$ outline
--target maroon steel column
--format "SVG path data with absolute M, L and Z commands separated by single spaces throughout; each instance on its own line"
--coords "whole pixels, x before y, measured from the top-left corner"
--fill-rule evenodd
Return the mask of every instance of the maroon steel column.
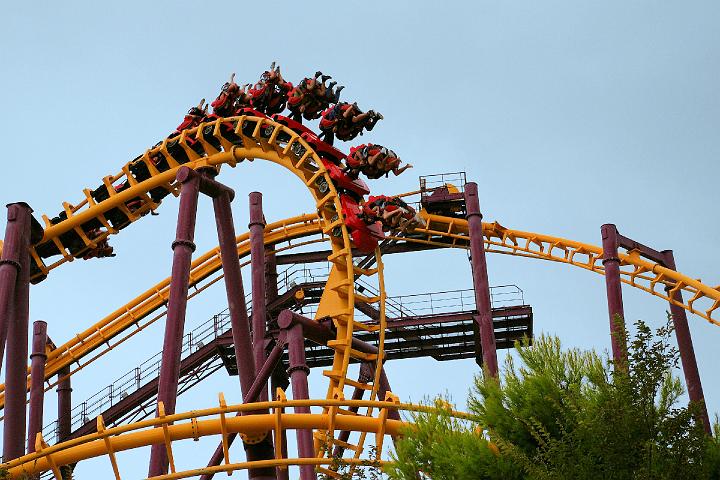
M 167 415 L 175 414 L 175 410 L 187 300 L 188 285 L 192 254 L 195 249 L 194 238 L 200 179 L 195 174 L 188 177 L 177 179 L 182 183 L 176 237 L 172 245 L 173 253 L 173 262 L 167 312 L 167 316 L 158 387 L 158 402 L 162 401 Z M 152 445 L 148 477 L 157 476 L 167 473 L 168 467 L 167 451 L 164 444 Z
M 265 268 L 266 301 L 269 304 L 278 298 L 278 283 L 277 260 L 274 246 L 271 246 L 266 249 Z M 270 313 L 271 317 L 273 314 L 271 311 Z
M 70 369 L 69 366 L 61 369 L 58 373 L 58 378 L 63 380 L 59 381 L 57 390 L 58 410 L 58 441 L 63 441 L 69 438 L 71 433 L 71 412 L 72 408 L 71 395 L 72 390 L 71 385 Z
M 33 325 L 32 352 L 30 356 L 31 362 L 31 381 L 28 432 L 27 453 L 31 453 L 35 452 L 35 441 L 37 433 L 42 431 L 43 422 L 44 390 L 45 365 L 47 357 L 46 351 L 47 335 L 47 323 L 43 321 L 35 321 Z
M 473 182 L 465 183 L 465 199 L 469 232 L 472 272 L 476 306 L 479 314 L 475 319 L 479 326 L 481 346 L 483 353 L 483 363 L 489 374 L 496 378 L 498 374 L 498 366 L 493 321 L 492 317 L 490 293 L 482 227 L 482 215 L 480 210 L 477 184 Z
M 626 356 L 627 348 L 624 342 L 625 329 L 623 305 L 618 252 L 618 232 L 616 226 L 612 224 L 606 224 L 601 227 L 603 254 L 603 263 L 605 270 L 605 277 L 611 336 L 613 359 L 617 365 L 626 365 Z
M 274 440 L 275 444 L 280 443 L 281 447 L 281 453 L 283 458 L 288 458 L 288 447 L 286 431 L 281 429 L 279 439 L 278 436 L 274 436 Z M 277 466 L 276 470 L 277 480 L 289 480 L 289 468 L 282 469 Z M 274 400 L 275 398 L 275 393 L 280 386 L 276 381 L 275 377 L 271 377 L 271 395 Z
M 265 224 L 262 205 L 262 194 L 258 192 L 253 192 L 249 194 L 250 206 L 250 221 L 249 225 L 250 233 L 251 257 L 252 294 L 253 351 L 256 365 L 262 365 L 265 361 L 266 306 L 265 266 L 264 231 Z M 266 386 L 260 396 L 259 401 L 267 401 L 268 397 Z
M 21 218 L 21 239 L 18 244 L 19 260 L 19 268 L 14 291 L 13 308 L 7 332 L 5 388 L 5 417 L 3 437 L 3 457 L 6 462 L 24 455 L 25 448 L 27 412 L 26 408 L 27 394 L 28 336 L 29 312 L 29 280 L 30 256 L 28 251 L 31 227 L 30 216 L 32 210 L 25 204 L 15 204 L 18 208 L 17 213 Z
M 8 329 L 11 322 L 14 300 L 14 293 L 20 265 L 20 253 L 22 249 L 22 235 L 26 229 L 25 222 L 30 223 L 29 214 L 27 205 L 17 203 L 7 205 L 7 221 L 2 254 L 0 258 L 0 371 L 2 368 Z
M 292 388 L 292 395 L 294 400 L 309 399 L 309 391 L 307 378 L 309 374 L 309 368 L 307 367 L 305 353 L 305 339 L 301 325 L 293 325 L 288 331 L 288 345 L 289 365 L 288 372 L 290 376 Z M 297 434 L 298 454 L 300 458 L 313 458 L 315 455 L 313 441 L 312 430 L 308 429 L 297 429 Z M 300 480 L 312 480 L 317 479 L 314 466 L 310 465 L 300 466 Z M 298 406 L 293 409 L 296 414 L 301 413 L 310 413 L 310 408 L 305 406 Z
M 700 405 L 702 420 L 707 434 L 712 434 L 711 425 L 706 405 L 692 340 L 685 309 L 670 302 L 670 308 L 680 355 L 684 375 L 690 400 Z M 676 270 L 676 266 L 672 249 L 661 252 L 665 257 L 665 265 L 672 270 Z M 676 301 L 683 303 L 682 294 L 680 290 L 674 293 L 672 298 Z M 669 294 L 672 288 L 667 286 L 666 290 Z
M 58 371 L 58 386 L 57 390 L 58 430 L 58 443 L 69 439 L 71 432 L 71 424 L 72 417 L 71 412 L 72 408 L 71 397 L 72 390 L 71 386 L 70 367 L 67 366 Z M 63 480 L 71 480 L 74 465 L 65 465 L 60 468 Z
M 256 365 L 253 354 L 244 290 L 237 250 L 235 230 L 231 207 L 233 193 L 228 191 L 213 198 L 214 209 L 229 308 L 230 312 L 233 340 L 236 362 L 242 393 L 245 398 L 253 389 L 253 384 L 256 379 L 256 372 L 265 362 Z M 248 461 L 274 458 L 274 454 L 271 441 L 269 437 L 263 442 L 251 445 L 244 444 Z M 252 469 L 249 472 L 249 478 L 254 480 L 275 479 L 273 467 Z M 211 463 L 218 462 L 222 457 L 221 447 L 212 458 Z M 266 392 L 266 386 L 262 390 Z
M 230 314 L 234 347 L 241 389 L 244 395 L 250 390 L 256 375 L 256 369 L 253 354 L 245 296 L 237 250 L 235 231 L 229 195 L 222 195 L 213 200 L 223 270 Z
M 251 387 L 247 392 L 243 394 L 243 403 L 251 403 L 256 402 L 262 388 L 262 385 L 266 383 L 283 354 L 285 346 L 284 340 L 279 339 L 277 344 L 270 353 L 265 363 L 258 373 Z M 223 444 L 221 442 L 208 463 L 207 467 L 218 466 L 224 457 Z M 232 445 L 237 435 L 235 432 L 228 434 L 228 446 Z M 214 477 L 214 473 L 209 473 L 201 475 L 200 480 L 210 480 Z M 273 458 L 275 454 L 264 450 L 263 454 L 270 455 L 265 458 Z M 252 446 L 246 446 L 248 455 L 254 455 L 254 451 L 247 449 Z M 258 445 L 268 445 L 270 442 L 266 442 Z M 285 451 L 285 458 L 287 458 L 286 449 Z M 261 458 L 252 457 L 256 460 Z M 250 470 L 251 473 L 256 470 Z M 240 416 L 239 412 L 236 416 Z

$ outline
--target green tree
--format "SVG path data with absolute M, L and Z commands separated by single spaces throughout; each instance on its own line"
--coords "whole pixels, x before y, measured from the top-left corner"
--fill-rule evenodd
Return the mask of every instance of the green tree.
M 508 356 L 501 381 L 484 374 L 477 376 L 468 405 L 476 423 L 457 420 L 444 408 L 414 416 L 414 424 L 396 444 L 395 464 L 386 470 L 391 479 L 537 479 L 720 479 L 720 445 L 717 440 L 706 436 L 699 421 L 698 405 L 680 406 L 681 384 L 670 372 L 678 364 L 678 351 L 671 346 L 669 324 L 654 333 L 642 322 L 637 322 L 637 333 L 629 343 L 627 368 L 613 368 L 612 362 L 592 351 L 563 350 L 557 337 L 540 336 L 531 346 L 527 341 L 517 344 L 519 366 Z

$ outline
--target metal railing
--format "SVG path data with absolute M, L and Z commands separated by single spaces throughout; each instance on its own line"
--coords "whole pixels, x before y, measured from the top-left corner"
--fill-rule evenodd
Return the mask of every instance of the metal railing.
M 451 184 L 456 187 L 457 187 L 460 192 L 464 192 L 464 187 L 467 181 L 465 172 L 449 172 L 440 174 L 428 175 L 419 177 L 420 188 L 424 197 L 427 193 L 425 192 L 431 192 L 436 189 L 446 186 L 447 184 Z
M 139 389 L 145 384 L 159 375 L 162 355 L 163 352 L 159 352 L 76 406 L 71 410 L 71 431 L 75 430 Z M 386 316 L 391 319 L 475 310 L 473 289 L 459 290 L 386 297 Z M 227 332 L 231 329 L 229 310 L 226 309 L 216 314 L 183 337 L 181 358 L 185 358 Z M 278 274 L 279 294 L 283 293 L 297 285 L 326 280 L 329 274 L 329 266 L 311 267 L 301 264 L 291 266 Z M 491 286 L 491 299 L 493 307 L 524 304 L 523 291 L 515 285 Z M 55 443 L 58 438 L 58 422 L 54 421 L 43 428 L 43 436 L 48 442 Z M 363 280 L 357 279 L 358 288 L 370 296 L 378 295 L 377 288 Z M 301 313 L 309 316 L 314 314 L 317 307 L 311 306 Z M 370 320 L 366 314 L 358 313 L 359 321 Z M 251 305 L 251 293 L 246 298 L 247 305 Z M 248 307 L 248 314 L 252 315 L 252 310 Z

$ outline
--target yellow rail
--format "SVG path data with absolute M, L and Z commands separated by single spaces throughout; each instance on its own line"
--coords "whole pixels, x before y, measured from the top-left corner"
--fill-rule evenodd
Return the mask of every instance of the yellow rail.
M 109 235 L 118 233 L 120 228 L 106 217 L 114 211 L 119 212 L 132 223 L 160 205 L 151 198 L 150 192 L 159 187 L 177 195 L 176 173 L 182 165 L 192 168 L 234 166 L 246 159 L 265 159 L 287 168 L 304 183 L 313 197 L 318 214 L 301 216 L 267 225 L 265 242 L 269 245 L 320 234 L 331 243 L 332 270 L 318 308 L 317 317 L 332 316 L 337 328 L 337 338 L 328 345 L 335 351 L 332 368 L 323 373 L 329 378 L 328 400 L 312 403 L 325 409 L 322 415 L 263 415 L 169 425 L 171 421 L 182 421 L 199 416 L 199 412 L 176 416 L 105 430 L 99 419 L 97 437 L 80 439 L 52 447 L 41 444 L 35 457 L 8 464 L 13 475 L 55 469 L 59 465 L 102 454 L 110 455 L 115 471 L 114 452 L 159 441 L 171 445 L 173 440 L 197 435 L 201 422 L 204 434 L 226 434 L 230 431 L 250 432 L 270 428 L 312 428 L 318 430 L 317 442 L 334 442 L 334 431 L 340 429 L 362 432 L 351 463 L 359 461 L 367 433 L 375 432 L 381 442 L 382 432 L 397 433 L 398 423 L 386 420 L 387 402 L 376 402 L 382 359 L 385 291 L 380 250 L 376 251 L 376 269 L 360 269 L 354 266 L 350 238 L 344 221 L 337 191 L 317 154 L 293 131 L 268 119 L 242 116 L 203 124 L 146 152 L 140 159 L 125 165 L 119 173 L 102 179 L 110 198 L 97 202 L 89 190 L 85 189 L 85 199 L 75 205 L 63 203 L 67 219 L 54 225 L 45 217 L 44 238 L 30 250 L 38 270 L 35 281 L 59 266 L 81 255 Z M 100 350 L 113 348 L 110 342 L 122 335 L 127 339 L 158 318 L 139 324 L 167 302 L 169 283 L 166 279 L 53 351 L 48 356 L 46 378 Z M 720 306 L 720 289 L 643 259 L 638 252 L 620 254 L 622 282 L 679 305 L 715 324 L 720 324 L 714 316 Z M 552 236 L 508 229 L 495 222 L 482 224 L 488 252 L 555 261 L 603 274 L 601 247 Z M 427 225 L 415 231 L 412 237 L 399 240 L 441 247 L 468 248 L 468 226 L 465 220 L 422 213 Z M 381 336 L 380 353 L 372 359 L 349 348 L 354 330 L 367 327 L 354 321 L 355 302 L 376 304 L 381 313 L 381 323 L 375 327 Z M 359 384 L 346 377 L 351 357 L 375 363 L 375 378 L 367 386 L 372 400 L 362 403 L 344 401 L 344 387 Z M 218 248 L 193 261 L 190 284 L 196 286 L 217 272 L 221 266 Z M 362 295 L 355 290 L 355 275 L 364 275 L 377 280 L 379 294 L 375 298 Z M 47 266 L 39 256 L 38 248 L 52 244 L 62 257 Z M 71 250 L 63 242 L 62 237 L 73 230 L 85 246 Z M 365 415 L 345 415 L 337 410 L 342 404 L 366 407 Z M 84 226 L 90 222 L 103 224 L 107 232 L 90 239 Z M 147 167 L 148 177 L 140 182 L 129 173 L 140 161 Z M 248 233 L 238 237 L 238 256 L 249 254 Z M 169 167 L 161 173 L 152 161 L 162 154 Z M 130 430 L 163 423 L 167 428 L 135 433 Z M 681 303 L 670 298 L 679 289 L 689 297 Z M 117 193 L 112 184 L 127 180 L 129 188 Z M 330 463 L 320 454 L 314 464 L 323 465 Z M 203 149 L 193 149 L 190 139 L 197 140 Z M 185 478 L 176 472 L 163 478 Z M 236 464 L 235 468 L 246 468 L 251 464 Z M 258 403 L 242 408 L 259 409 Z M 283 425 L 276 424 L 278 418 L 285 419 Z M 380 409 L 378 417 L 374 417 L 374 409 Z M 268 408 L 281 408 L 271 402 Z M 288 458 L 274 461 L 290 463 Z M 135 324 L 136 330 L 126 333 Z
M 619 255 L 622 264 L 621 279 L 624 283 L 676 304 L 716 325 L 719 321 L 712 316 L 720 301 L 720 290 L 708 286 L 679 272 L 673 271 L 629 253 Z M 62 369 L 82 359 L 99 348 L 109 347 L 109 342 L 163 306 L 166 301 L 170 279 L 167 278 L 84 331 L 76 335 L 48 355 L 46 380 Z M 558 262 L 582 268 L 603 275 L 604 271 L 601 261 L 602 249 L 598 246 L 547 235 L 505 228 L 496 223 L 482 223 L 488 253 L 499 253 Z M 397 238 L 403 241 L 433 245 L 438 247 L 469 248 L 467 236 L 467 224 L 465 220 L 422 213 L 428 222 L 427 228 L 415 232 L 425 232 L 426 238 Z M 278 243 L 298 238 L 321 234 L 322 230 L 316 214 L 307 214 L 266 225 L 266 244 Z M 195 286 L 219 270 L 221 265 L 219 249 L 215 248 L 195 260 L 192 265 L 190 286 Z M 674 301 L 662 287 L 679 288 L 690 297 L 682 303 Z M 248 233 L 238 236 L 238 254 L 243 257 L 249 254 Z M 697 299 L 707 297 L 712 303 L 711 308 L 703 309 L 696 307 Z M 0 407 L 4 405 L 4 399 L 0 395 Z M 4 392 L 4 385 L 0 385 L 0 392 Z
M 377 286 L 381 294 L 377 300 L 364 297 L 356 292 L 355 274 L 378 278 L 381 268 L 359 271 L 354 265 L 349 234 L 343 216 L 339 195 L 320 158 L 298 134 L 287 127 L 265 118 L 242 116 L 216 120 L 183 132 L 175 139 L 167 139 L 138 159 L 125 165 L 119 174 L 102 179 L 109 197 L 97 203 L 90 190 L 84 189 L 85 199 L 74 206 L 67 202 L 63 203 L 66 219 L 54 224 L 45 216 L 45 227 L 43 239 L 31 248 L 31 255 L 38 270 L 33 279 L 38 282 L 54 268 L 77 257 L 108 236 L 119 232 L 120 224 L 116 225 L 111 214 L 119 212 L 123 217 L 123 227 L 158 207 L 159 203 L 152 200 L 151 192 L 160 187 L 171 193 L 178 193 L 175 177 L 182 165 L 194 169 L 211 167 L 217 169 L 226 164 L 233 167 L 245 159 L 264 159 L 284 167 L 301 180 L 312 196 L 317 210 L 317 222 L 323 234 L 329 234 L 332 252 L 328 259 L 333 264 L 330 276 L 318 307 L 318 317 L 333 317 L 338 337 L 327 345 L 335 351 L 332 368 L 324 373 L 329 379 L 329 397 L 343 398 L 346 383 L 353 381 L 346 377 L 351 358 L 372 361 L 350 348 L 350 341 L 356 328 L 365 327 L 354 320 L 355 302 L 376 303 L 384 299 L 384 285 Z M 132 307 L 116 312 L 49 355 L 47 375 L 51 375 L 112 339 L 138 320 L 138 315 L 151 314 L 167 297 L 167 285 L 159 285 L 154 292 L 135 301 Z M 45 264 L 39 253 L 47 253 L 51 243 L 63 258 L 49 265 Z M 72 231 L 83 243 L 85 248 L 69 247 L 63 243 L 63 235 Z M 91 239 L 89 225 L 103 224 L 106 231 Z M 144 178 L 140 180 L 131 174 L 142 163 L 145 169 Z M 112 185 L 119 181 L 127 182 L 128 187 L 118 193 Z M 283 228 L 269 243 L 276 243 L 288 234 Z M 168 168 L 161 172 L 157 167 L 159 158 L 166 162 Z M 378 384 L 374 382 L 368 386 L 373 395 L 378 391 Z M 131 308 L 140 309 L 137 316 L 131 313 Z M 196 283 L 199 278 L 191 276 L 190 283 Z M 376 263 L 381 266 L 378 249 Z M 374 362 L 380 370 L 379 356 Z M 243 248 L 247 254 L 247 241 Z
M 115 458 L 116 453 L 158 443 L 167 445 L 170 450 L 174 441 L 219 435 L 223 443 L 227 442 L 227 436 L 232 433 L 241 433 L 250 436 L 261 435 L 272 430 L 279 431 L 302 429 L 323 429 L 333 431 L 346 430 L 376 434 L 376 441 L 382 442 L 381 437 L 386 435 L 397 436 L 404 422 L 387 419 L 387 410 L 398 410 L 419 412 L 435 410 L 428 406 L 400 403 L 395 395 L 389 394 L 384 401 L 372 400 L 287 400 L 283 391 L 278 391 L 280 400 L 227 406 L 221 393 L 219 407 L 165 416 L 107 429 L 99 415 L 97 432 L 51 446 L 45 445 L 40 435 L 36 441 L 37 451 L 1 465 L 10 472 L 10 478 L 20 478 L 24 475 L 32 475 L 49 470 L 57 471 L 60 466 L 107 455 L 111 464 L 116 465 Z M 360 415 L 297 414 L 285 413 L 285 409 L 297 406 L 320 407 L 327 410 L 352 407 L 375 409 L 380 412 L 377 418 Z M 317 464 L 329 464 L 324 460 L 277 459 L 267 461 L 271 465 L 308 463 Z M 271 414 L 235 416 L 239 412 L 244 412 L 267 408 Z M 472 420 L 472 415 L 451 410 L 450 414 L 458 418 Z M 245 462 L 227 471 L 260 466 L 256 463 Z M 231 464 L 230 457 L 224 457 L 224 464 Z M 186 478 L 184 476 L 155 477 L 158 478 Z M 201 472 L 205 469 L 197 469 L 190 472 Z M 120 474 L 116 471 L 115 478 L 120 479 Z

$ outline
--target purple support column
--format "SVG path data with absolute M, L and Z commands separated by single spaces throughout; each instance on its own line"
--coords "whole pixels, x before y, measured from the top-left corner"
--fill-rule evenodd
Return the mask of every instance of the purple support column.
M 167 316 L 158 387 L 158 402 L 162 401 L 167 415 L 175 414 L 175 410 L 187 300 L 188 286 L 192 254 L 195 249 L 194 237 L 199 191 L 199 176 L 191 175 L 184 178 L 177 178 L 182 184 L 178 219 L 175 240 L 172 245 L 173 253 L 173 262 L 167 312 Z M 148 477 L 157 476 L 167 473 L 168 467 L 167 451 L 164 444 L 152 445 Z
M 32 352 L 30 357 L 31 361 L 31 381 L 28 432 L 27 453 L 31 453 L 35 452 L 35 441 L 37 433 L 42 431 L 43 421 L 44 391 L 44 385 L 45 367 L 47 356 L 46 352 L 47 334 L 47 323 L 43 321 L 35 321 L 33 325 Z
M 70 367 L 67 366 L 58 371 L 57 405 L 58 415 L 58 423 L 57 427 L 58 437 L 58 443 L 69 439 L 71 432 L 72 417 L 71 412 L 72 408 L 71 395 L 72 390 L 71 386 Z M 63 480 L 71 480 L 74 465 L 65 465 L 60 468 Z
M 245 394 L 250 390 L 256 375 L 255 361 L 252 352 L 252 345 L 245 296 L 237 250 L 235 231 L 231 207 L 231 199 L 227 194 L 213 199 L 214 209 L 227 295 L 231 321 L 234 348 L 241 387 L 241 391 Z
M 496 378 L 498 374 L 498 368 L 491 302 L 482 226 L 482 215 L 480 209 L 477 183 L 471 182 L 465 184 L 465 197 L 470 245 L 472 272 L 476 306 L 478 314 L 475 320 L 479 326 L 480 338 L 483 355 L 483 363 L 489 374 Z
M 266 249 L 265 266 L 266 303 L 269 304 L 277 299 L 278 295 L 278 283 L 277 260 L 274 247 L 271 246 Z M 273 316 L 272 311 L 269 315 Z
M 670 302 L 670 309 L 675 331 L 684 375 L 690 401 L 701 405 L 701 415 L 705 430 L 707 434 L 711 435 L 712 431 L 706 404 L 704 400 L 704 394 L 697 364 L 692 340 L 685 309 Z M 672 270 L 676 270 L 676 266 L 672 250 L 666 250 L 662 252 L 665 258 L 665 265 Z M 672 297 L 676 302 L 683 303 L 681 290 L 677 290 Z M 670 293 L 672 287 L 666 286 L 666 292 Z
M 262 205 L 262 194 L 258 192 L 253 192 L 249 194 L 250 208 L 250 221 L 249 225 L 250 235 L 251 257 L 252 294 L 253 351 L 256 365 L 262 365 L 265 361 L 266 306 L 265 269 L 264 230 L 265 224 Z M 267 386 L 260 397 L 259 401 L 268 401 Z
M 30 256 L 28 251 L 31 227 L 30 215 L 32 211 L 26 204 L 15 204 L 22 229 L 20 235 L 22 239 L 18 242 L 19 268 L 15 285 L 12 312 L 8 326 L 7 335 L 5 388 L 5 417 L 3 437 L 3 457 L 6 462 L 24 455 L 25 448 L 27 412 L 26 408 L 27 396 L 27 375 L 28 351 Z
M 72 390 L 71 386 L 70 367 L 66 366 L 61 369 L 58 373 L 59 382 L 57 390 L 58 410 L 58 440 L 61 442 L 66 440 L 70 437 L 71 431 L 71 412 L 72 408 L 71 395 Z
M 20 253 L 23 249 L 23 233 L 28 228 L 24 223 L 30 224 L 29 214 L 31 211 L 27 205 L 22 203 L 8 204 L 7 221 L 2 252 L 0 259 L 0 371 L 2 368 L 8 329 L 11 322 L 15 295 L 15 288 L 20 266 Z
M 309 399 L 309 391 L 307 378 L 309 374 L 309 368 L 307 367 L 305 353 L 305 338 L 303 334 L 303 329 L 301 325 L 297 324 L 288 329 L 288 343 L 289 365 L 288 372 L 291 380 L 293 400 Z M 314 450 L 312 430 L 308 429 L 297 429 L 297 434 L 298 454 L 300 458 L 313 458 L 315 454 Z M 314 466 L 310 465 L 302 465 L 300 468 L 300 480 L 312 480 L 317 479 Z M 298 406 L 294 408 L 295 414 L 310 413 L 310 408 L 305 406 Z
M 616 226 L 612 224 L 606 224 L 601 227 L 603 254 L 603 263 L 605 270 L 605 277 L 611 336 L 611 342 L 614 362 L 619 366 L 627 365 L 626 358 L 627 347 L 624 343 L 625 328 L 623 305 L 618 252 L 618 232 Z
M 217 194 L 213 198 L 213 202 L 227 296 L 230 313 L 235 356 L 242 393 L 245 398 L 253 389 L 256 378 L 256 365 L 254 359 L 240 266 L 237 251 L 235 230 L 231 207 L 231 202 L 234 196 L 234 192 L 227 188 L 223 191 L 216 187 Z M 273 458 L 274 454 L 271 442 L 269 438 L 260 443 L 252 445 L 245 444 L 246 455 L 249 461 Z M 254 480 L 274 479 L 274 468 L 268 468 L 251 469 L 248 477 Z M 222 449 L 218 449 L 210 460 L 210 465 L 217 465 L 222 458 Z M 264 358 L 262 363 L 258 363 L 258 368 L 264 364 Z M 205 184 L 216 183 L 205 180 Z
M 281 430 L 279 438 L 275 435 L 274 440 L 275 444 L 280 443 L 281 447 L 281 453 L 283 458 L 288 458 L 288 447 L 286 431 L 285 430 Z M 284 468 L 284 469 L 277 467 L 276 470 L 276 475 L 278 480 L 289 480 L 289 468 Z M 282 388 L 275 379 L 274 375 L 271 379 L 271 394 L 273 399 L 275 399 L 275 393 L 278 387 Z
M 266 297 L 266 307 L 278 298 L 278 289 L 277 280 L 278 276 L 277 269 L 277 264 L 274 247 L 270 246 L 266 250 L 268 254 L 265 258 L 265 275 Z M 278 387 L 285 389 L 287 386 L 287 380 L 286 373 L 282 371 L 282 377 L 279 378 L 274 374 L 278 372 L 276 369 L 271 377 L 271 397 L 274 399 Z M 274 443 L 280 442 L 281 446 L 281 450 L 283 458 L 288 458 L 288 447 L 286 431 L 282 430 L 279 438 L 274 438 Z M 289 468 L 282 469 L 278 467 L 276 471 L 277 480 L 289 480 Z M 270 312 L 271 317 L 274 314 Z
M 265 363 L 259 372 L 248 392 L 243 397 L 243 403 L 252 403 L 257 401 L 263 387 L 272 373 L 275 367 L 280 360 L 284 351 L 285 345 L 284 339 L 279 339 L 277 344 L 270 353 Z M 207 467 L 218 466 L 223 459 L 224 454 L 222 442 L 219 445 L 208 463 Z M 228 445 L 231 446 L 237 435 L 235 432 L 228 434 Z M 201 475 L 200 480 L 210 480 L 214 477 L 214 473 L 209 473 Z M 274 451 L 270 456 L 265 458 L 274 458 Z M 252 455 L 252 451 L 248 450 L 248 455 Z M 256 460 L 260 458 L 253 458 Z

